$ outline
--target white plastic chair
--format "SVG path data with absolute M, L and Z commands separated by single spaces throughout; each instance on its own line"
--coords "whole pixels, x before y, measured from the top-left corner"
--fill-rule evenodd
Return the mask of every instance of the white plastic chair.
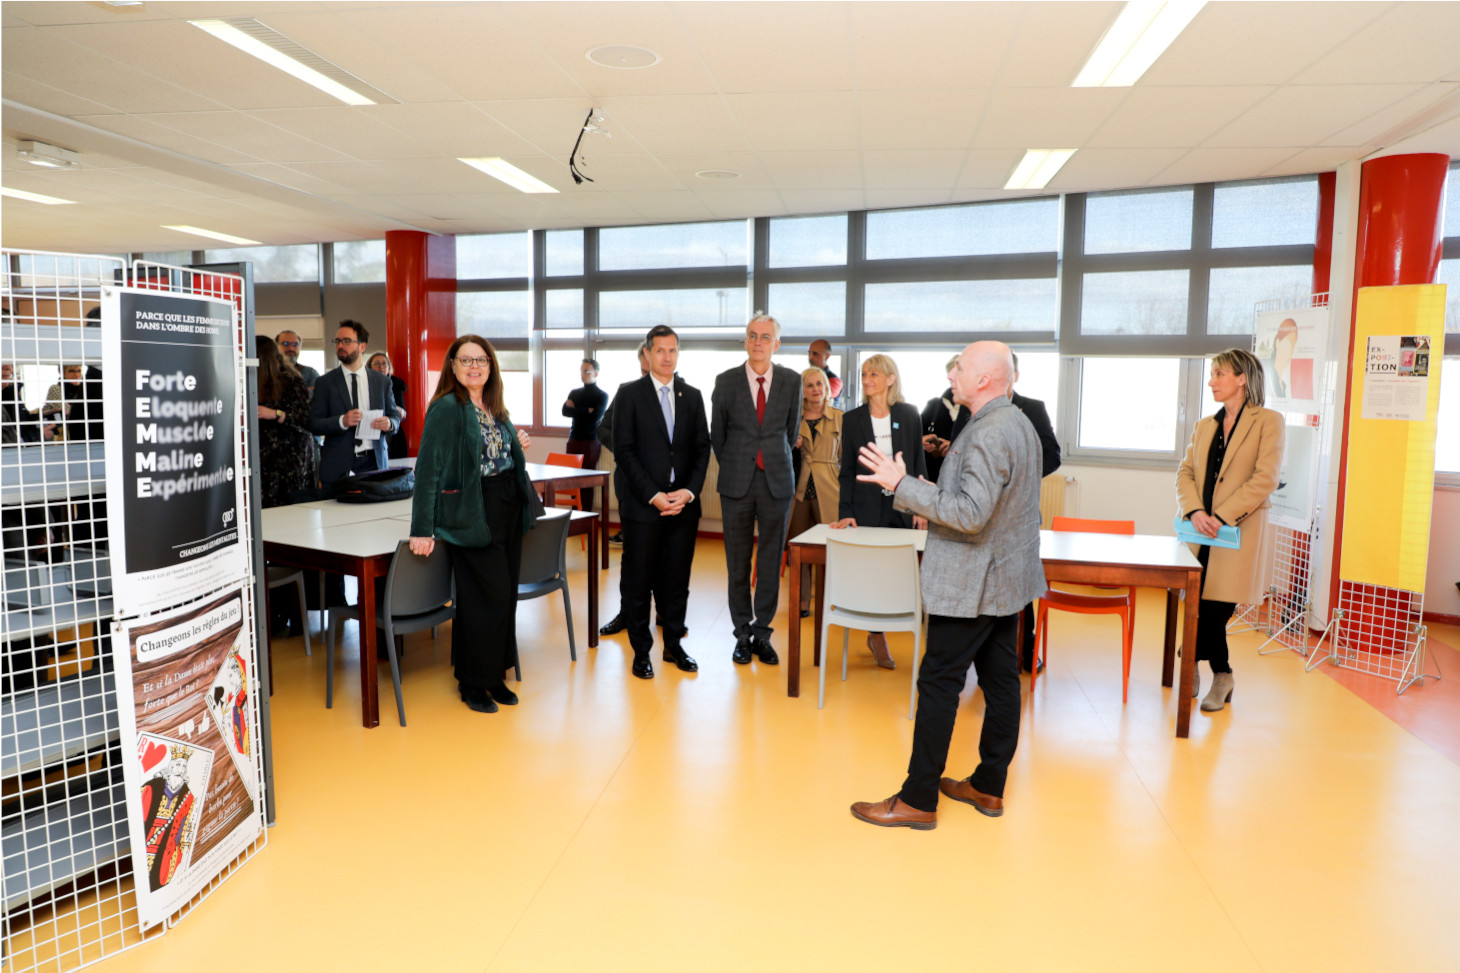
M 849 634 L 851 629 L 862 631 L 911 631 L 914 635 L 914 655 L 908 719 L 914 719 L 917 681 L 921 655 L 923 618 L 918 555 L 912 532 L 848 528 L 827 534 L 825 601 L 820 643 L 826 648 L 831 624 L 843 626 L 842 681 L 847 679 Z M 819 683 L 818 709 L 824 707 L 826 673 L 829 653 L 823 653 Z

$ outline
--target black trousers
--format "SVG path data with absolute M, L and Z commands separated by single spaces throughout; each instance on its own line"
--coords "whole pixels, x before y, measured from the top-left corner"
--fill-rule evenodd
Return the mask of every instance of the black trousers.
M 596 439 L 590 440 L 576 440 L 571 438 L 566 441 L 565 452 L 570 455 L 579 454 L 583 456 L 582 469 L 595 470 L 600 457 L 602 446 Z M 580 496 L 584 511 L 590 512 L 594 511 L 594 488 L 586 487 L 580 489 Z
M 503 685 L 505 672 L 518 664 L 515 619 L 522 547 L 521 499 L 514 471 L 481 478 L 485 517 L 492 539 L 490 545 L 481 549 L 451 545 L 452 566 L 456 587 L 456 614 L 452 628 L 452 660 L 458 682 L 469 688 L 487 690 Z
M 1214 601 L 1203 597 L 1200 601 L 1198 616 L 1196 661 L 1209 661 L 1213 673 L 1231 673 L 1226 632 L 1226 626 L 1235 611 L 1236 603 Z M 1202 591 L 1204 587 L 1211 547 L 1203 544 L 1197 554 L 1202 566 Z
M 630 643 L 636 655 L 647 655 L 652 648 L 653 636 L 650 621 L 651 595 L 663 625 L 663 640 L 665 649 L 678 648 L 685 633 L 685 617 L 699 516 L 681 514 L 673 517 L 662 517 L 650 522 L 627 520 L 622 521 L 623 547 L 621 563 L 621 610 L 624 614 Z
M 986 703 L 979 748 L 980 761 L 970 780 L 976 790 L 1002 798 L 1009 764 L 1016 750 L 1019 729 L 1021 692 L 1016 642 L 1018 613 L 1005 616 L 982 616 L 967 619 L 930 614 L 927 632 L 927 648 L 918 677 L 919 698 L 908 774 L 899 795 L 903 802 L 921 811 L 936 811 L 939 795 L 938 782 L 945 769 L 959 701 L 971 665 L 974 669 Z
M 771 495 L 764 471 L 756 470 L 752 476 L 749 490 L 743 497 L 733 498 L 721 495 L 722 517 L 728 580 L 728 603 L 737 639 L 752 637 L 770 640 L 779 598 L 781 555 L 785 545 L 793 497 L 778 499 Z M 750 582 L 752 546 L 755 546 L 756 576 L 753 603 Z

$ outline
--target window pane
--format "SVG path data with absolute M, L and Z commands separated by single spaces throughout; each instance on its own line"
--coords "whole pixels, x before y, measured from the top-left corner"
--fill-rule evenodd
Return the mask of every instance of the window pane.
M 1059 244 L 1059 200 L 1053 198 L 908 210 L 872 212 L 867 215 L 867 260 L 902 258 L 1056 252 Z
M 1178 190 L 1144 191 L 1089 195 L 1086 204 L 1084 253 L 1092 254 L 1188 250 L 1191 245 L 1193 190 L 1187 188 Z
M 1188 270 L 1177 270 L 1086 274 L 1083 278 L 1080 332 L 1089 335 L 1183 335 L 1187 332 Z
M 1058 434 L 1059 373 L 1060 356 L 1055 352 L 1018 351 L 1018 377 L 1015 390 L 1022 396 L 1039 400 L 1045 404 L 1053 427 Z
M 515 426 L 526 426 L 534 423 L 532 403 L 532 377 L 530 371 L 518 371 L 508 370 L 504 364 L 502 374 L 504 399 L 509 415 Z
M 385 244 L 383 240 L 336 242 L 333 247 L 334 282 L 339 283 L 364 283 L 383 282 L 385 278 Z
M 530 235 L 524 231 L 511 233 L 457 236 L 456 241 L 457 278 L 463 280 L 513 278 L 527 278 L 531 273 L 531 250 Z
M 190 266 L 193 262 L 193 251 L 174 251 L 172 252 L 153 252 L 143 253 L 139 259 L 148 262 L 177 266 Z
M 1460 473 L 1460 357 L 1445 357 L 1443 361 L 1441 371 L 1441 386 L 1437 424 L 1436 449 L 1436 472 Z
M 254 283 L 315 282 L 319 280 L 319 246 L 315 244 L 210 250 L 204 252 L 204 263 L 252 262 L 254 266 Z M 191 254 L 183 263 L 191 263 Z
M 696 267 L 734 267 L 747 265 L 748 243 L 748 224 L 744 221 L 729 222 L 605 228 L 599 231 L 599 268 L 606 271 Z
M 582 230 L 547 231 L 545 249 L 545 273 L 549 276 L 576 276 L 584 273 L 584 235 Z
M 599 299 L 599 325 L 600 329 L 623 328 L 647 331 L 656 324 L 664 323 L 674 328 L 741 327 L 749 318 L 746 308 L 746 288 L 724 288 L 720 289 L 687 289 L 644 291 L 603 291 Z
M 490 339 L 505 338 L 519 338 L 525 341 L 529 337 L 530 323 L 530 291 L 459 292 L 456 296 L 457 335 L 476 334 Z
M 696 347 L 692 338 L 681 342 L 681 348 L 677 373 L 688 383 L 701 391 L 707 413 L 710 408 L 710 400 L 716 378 L 721 372 L 734 367 L 742 367 L 747 359 L 744 350 L 718 350 Z
M 844 334 L 846 329 L 846 285 L 842 282 L 828 282 L 769 284 L 767 311 L 781 323 L 783 340 L 793 336 L 833 338 Z
M 843 215 L 774 219 L 770 221 L 769 242 L 769 267 L 797 267 L 842 265 L 846 263 L 847 249 L 847 217 Z
M 1180 360 L 1161 358 L 1085 358 L 1082 363 L 1079 411 L 1079 446 L 1083 448 L 1170 452 L 1175 449 L 1179 390 Z
M 1239 183 L 1220 184 L 1215 187 L 1212 241 L 1213 248 L 1313 244 L 1316 239 L 1318 196 L 1316 177 L 1305 177 L 1297 180 L 1268 180 Z
M 561 413 L 569 393 L 582 385 L 580 372 L 583 356 L 581 349 L 549 349 L 545 356 L 543 425 L 567 427 L 572 421 Z M 604 390 L 611 396 L 616 388 L 603 385 Z
M 895 283 L 867 285 L 865 291 L 865 329 L 869 332 L 988 332 L 1055 331 L 1058 314 L 1056 279 L 1026 279 Z
M 1258 302 L 1281 301 L 1280 307 L 1307 306 L 1312 288 L 1313 272 L 1309 265 L 1291 265 L 1241 268 L 1219 268 L 1211 270 L 1208 309 L 1207 334 L 1249 335 L 1253 333 L 1255 306 Z
M 546 327 L 550 329 L 569 329 L 580 330 L 584 327 L 583 310 L 584 293 L 582 289 L 546 290 L 545 301 Z
M 637 355 L 637 350 L 620 348 L 612 349 L 597 348 L 594 356 L 599 362 L 600 370 L 598 383 L 612 398 L 621 384 L 640 378 Z
M 1460 259 L 1441 260 L 1437 283 L 1447 284 L 1446 299 L 1445 333 L 1460 333 Z M 1460 195 L 1460 184 L 1454 188 Z

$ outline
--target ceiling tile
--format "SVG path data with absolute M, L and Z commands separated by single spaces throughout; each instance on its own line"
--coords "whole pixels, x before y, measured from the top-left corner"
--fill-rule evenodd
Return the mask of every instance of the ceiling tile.
M 786 213 L 790 215 L 812 215 L 865 209 L 867 206 L 865 193 L 859 189 L 800 188 L 799 189 L 783 190 L 780 195 L 784 201 Z
M 1003 57 L 997 81 L 1001 87 L 1062 88 L 1071 84 L 1091 52 L 1123 8 L 1123 2 L 1086 2 L 1031 3 L 1022 5 L 1023 19 L 1013 41 L 1006 49 L 994 53 Z
M 417 158 L 442 155 L 439 151 L 416 140 L 403 137 L 401 133 L 375 118 L 363 109 L 341 105 L 336 107 L 295 109 L 259 110 L 247 113 L 252 118 L 321 145 L 326 145 L 343 156 L 364 160 Z
M 674 6 L 721 93 L 847 91 L 852 88 L 854 75 L 847 6 L 840 3 L 770 3 L 748 6 L 736 4 L 692 3 Z
M 1395 3 L 1367 25 L 1361 34 L 1349 37 L 1312 63 L 1290 80 L 1297 84 L 1378 83 L 1425 82 L 1460 71 L 1460 3 Z M 1422 39 L 1436 39 L 1440 43 L 1425 43 Z
M 1086 143 L 1089 147 L 1122 148 L 1185 146 L 1200 144 L 1274 91 L 1275 87 L 1254 85 L 1239 87 L 1169 87 L 1139 86 L 1129 89 L 1128 95 Z
M 726 96 L 726 102 L 755 150 L 765 152 L 804 150 L 857 149 L 857 116 L 855 96 L 849 92 L 806 92 L 801 93 L 738 94 Z
M 983 148 L 1076 148 L 1084 145 L 1125 98 L 1123 89 L 1026 88 L 996 90 L 990 94 L 986 111 L 976 134 L 976 146 Z
M 1350 119 L 1366 117 L 1416 93 L 1419 85 L 1344 85 L 1288 86 L 1279 88 L 1257 105 L 1221 129 L 1204 144 L 1214 147 L 1234 147 L 1301 146 L 1318 144 L 1336 133 L 1352 127 Z
M 848 151 L 764 152 L 761 157 L 771 176 L 773 184 L 780 189 L 820 188 L 853 189 L 860 191 L 863 187 L 863 177 L 860 154 Z
M 696 192 L 702 204 L 710 210 L 714 217 L 722 219 L 748 218 L 783 215 L 786 211 L 780 194 L 772 190 L 742 190 Z
M 517 155 L 533 152 L 533 146 L 490 117 L 473 104 L 465 102 L 367 106 L 358 110 L 391 127 L 405 138 L 433 148 L 437 154 L 451 158 Z
M 1303 149 L 1263 171 L 1261 175 L 1272 177 L 1328 172 L 1335 170 L 1344 163 L 1361 158 L 1374 150 L 1375 146 L 1351 146 L 1347 147 L 1319 147 Z
M 599 107 L 604 109 L 607 129 L 616 138 L 630 138 L 651 153 L 678 153 L 694 151 L 742 151 L 751 147 L 735 115 L 719 95 L 687 95 L 627 96 L 606 98 Z M 591 136 L 585 142 L 596 141 Z
M 1144 186 L 1183 156 L 1187 150 L 1180 148 L 1106 149 L 1092 148 L 1079 150 L 1056 175 L 1047 188 L 1052 192 L 1079 192 Z
M 1154 175 L 1148 185 L 1178 185 L 1190 183 L 1235 180 L 1250 178 L 1280 164 L 1302 148 L 1300 145 L 1287 147 L 1241 148 L 1203 147 L 1191 150 Z
M 862 91 L 857 100 L 860 127 L 859 144 L 864 149 L 964 149 L 970 144 L 987 100 L 988 92 L 980 89 L 947 90 Z
M 188 112 L 144 115 L 147 120 L 193 137 L 231 148 L 255 159 L 290 164 L 297 162 L 315 162 L 347 159 L 348 155 L 328 147 L 323 143 L 293 134 L 244 112 L 234 111 Z
M 723 189 L 731 191 L 765 190 L 773 188 L 768 174 L 759 156 L 746 152 L 701 152 L 703 153 L 665 154 L 658 157 L 659 161 L 687 186 L 698 192 L 712 193 Z M 742 173 L 739 178 L 727 180 L 701 179 L 694 174 L 706 170 L 728 170 Z
M 648 222 L 681 222 L 705 220 L 713 216 L 709 209 L 692 193 L 685 191 L 675 192 L 647 192 L 624 194 L 622 201 L 638 219 Z
M 106 105 L 77 96 L 68 91 L 28 78 L 7 70 L 0 81 L 5 99 L 58 115 L 68 116 L 116 112 Z
M 980 189 L 1002 189 L 1023 156 L 1024 149 L 974 149 L 966 154 L 956 185 L 959 190 Z
M 592 105 L 586 98 L 560 99 L 554 97 L 527 101 L 515 100 L 484 102 L 476 105 L 482 112 L 514 134 L 541 151 L 562 155 L 566 159 Z
M 957 180 L 967 152 L 960 150 L 889 150 L 885 151 L 870 151 L 862 153 L 865 184 L 870 197 L 872 189 L 935 189 L 950 190 Z
M 4 63 L 7 72 L 41 81 L 66 92 L 116 111 L 144 113 L 158 111 L 200 111 L 226 107 L 184 86 L 170 84 L 148 73 L 143 60 L 136 66 L 98 55 L 84 46 L 71 42 L 65 35 L 74 28 L 61 27 L 44 30 L 11 28 L 4 32 Z
M 256 162 L 257 158 L 249 153 L 188 134 L 158 123 L 148 116 L 121 114 L 76 116 L 77 121 L 160 148 L 180 153 L 207 161 L 226 165 L 230 164 Z
M 1019 4 L 989 3 L 898 3 L 850 3 L 853 42 L 858 86 L 861 90 L 959 89 L 992 87 L 997 77 L 1006 47 L 1015 34 L 1023 14 Z
M 1460 84 L 1444 83 L 1428 85 L 1323 140 L 1323 144 L 1333 146 L 1379 144 L 1404 138 L 1413 133 L 1425 130 L 1437 121 L 1460 113 Z

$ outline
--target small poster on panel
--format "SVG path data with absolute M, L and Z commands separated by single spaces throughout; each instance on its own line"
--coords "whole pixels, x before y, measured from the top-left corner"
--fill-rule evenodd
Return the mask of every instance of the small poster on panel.
M 1314 509 L 1314 468 L 1317 444 L 1314 427 L 1306 425 L 1287 425 L 1284 431 L 1284 452 L 1277 490 L 1271 496 L 1270 522 L 1277 526 L 1305 532 L 1311 528 Z
M 105 428 L 107 443 L 107 495 L 111 508 L 111 554 L 115 603 L 135 612 L 173 605 L 241 581 L 248 571 L 247 554 L 240 535 L 242 500 L 239 367 L 233 306 L 228 302 L 114 287 L 103 294 Z
M 202 889 L 255 840 L 262 831 L 260 768 L 253 675 L 255 655 L 245 622 L 243 589 L 237 588 L 208 601 L 122 623 L 114 640 L 119 720 L 133 864 L 140 925 L 145 930 L 166 920 Z
M 1361 414 L 1363 419 L 1385 419 L 1418 422 L 1427 421 L 1431 340 L 1429 335 L 1381 335 L 1368 337 Z
M 1320 381 L 1324 360 L 1329 313 L 1327 306 L 1303 309 L 1262 312 L 1257 314 L 1254 353 L 1262 362 L 1266 387 L 1266 406 L 1279 411 L 1315 415 L 1320 413 Z

